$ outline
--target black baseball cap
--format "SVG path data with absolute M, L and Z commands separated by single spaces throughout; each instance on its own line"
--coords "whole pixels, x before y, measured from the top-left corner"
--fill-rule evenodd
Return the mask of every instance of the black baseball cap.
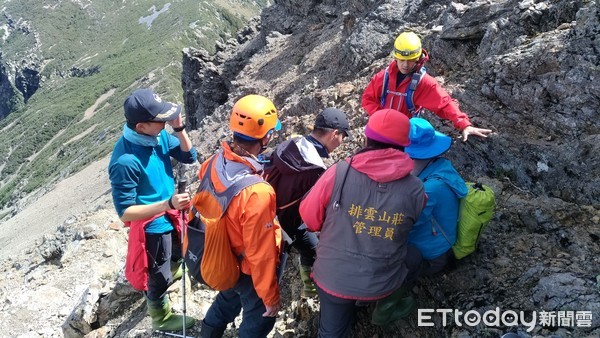
M 151 121 L 160 122 L 164 122 L 173 120 L 177 118 L 181 111 L 181 105 L 168 102 L 162 101 L 160 97 L 150 89 L 145 88 L 136 90 L 124 101 L 124 111 L 127 122 L 134 125 L 141 122 L 147 122 Z
M 323 128 L 336 129 L 344 132 L 349 139 L 352 139 L 352 136 L 349 131 L 349 124 L 345 113 L 337 108 L 330 107 L 325 109 L 317 115 L 314 126 L 316 128 Z

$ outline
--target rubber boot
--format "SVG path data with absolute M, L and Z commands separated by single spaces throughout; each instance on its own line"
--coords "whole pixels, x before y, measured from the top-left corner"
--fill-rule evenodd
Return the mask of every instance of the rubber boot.
M 303 283 L 303 287 L 301 295 L 303 297 L 313 297 L 317 295 L 317 292 L 314 284 L 311 278 L 310 279 L 311 268 L 310 266 L 300 265 L 300 273 L 301 279 Z
M 180 260 L 176 261 L 171 260 L 170 264 L 170 268 L 172 276 L 172 281 L 173 283 L 181 279 L 183 275 L 183 259 L 178 259 Z
M 221 338 L 223 335 L 226 328 L 218 328 L 207 325 L 203 319 L 200 334 L 200 338 Z
M 400 288 L 387 297 L 378 301 L 372 314 L 372 318 L 371 322 L 375 325 L 384 326 L 402 318 L 409 316 L 416 306 L 416 301 L 405 288 Z
M 167 331 L 181 331 L 183 328 L 183 316 L 173 314 L 167 296 L 163 296 L 160 300 L 151 300 L 147 298 L 148 313 L 152 319 L 152 327 L 154 330 Z M 192 317 L 186 316 L 186 329 L 193 327 L 196 321 Z

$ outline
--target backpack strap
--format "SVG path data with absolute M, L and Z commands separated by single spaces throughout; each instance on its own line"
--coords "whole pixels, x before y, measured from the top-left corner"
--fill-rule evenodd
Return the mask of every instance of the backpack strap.
M 405 100 L 407 107 L 408 111 L 411 113 L 412 117 L 419 117 L 421 112 L 421 107 L 417 110 L 414 104 L 413 97 L 416 90 L 422 78 L 426 73 L 426 67 L 422 66 L 420 69 L 412 74 L 411 79 L 409 85 L 405 94 Z M 389 72 L 389 67 L 387 67 L 384 74 L 382 89 L 380 100 L 381 107 L 385 108 L 385 103 L 388 92 Z
M 277 208 L 277 210 L 284 210 L 299 202 L 302 198 L 303 196 L 300 197 L 292 201 L 287 204 L 284 205 Z
M 405 101 L 408 109 L 412 116 L 413 117 L 419 117 L 421 112 L 421 107 L 417 110 L 414 104 L 413 97 L 415 91 L 422 78 L 426 72 L 426 67 L 422 66 L 419 71 L 413 73 L 411 77 L 411 81 L 410 82 L 406 92 L 406 97 Z
M 435 227 L 437 224 L 437 227 L 440 231 L 450 246 L 453 246 L 453 243 L 451 243 L 448 237 L 443 229 L 440 225 L 435 219 L 434 217 L 431 218 L 432 226 L 432 233 L 435 237 L 437 234 L 436 230 L 435 232 Z
M 266 182 L 263 178 L 258 175 L 247 175 L 230 185 L 225 191 L 221 192 L 216 191 L 212 182 L 212 169 L 216 158 L 221 156 L 217 155 L 210 160 L 206 174 L 202 179 L 196 193 L 205 190 L 209 190 L 218 201 L 222 208 L 221 217 L 223 216 L 234 196 L 238 195 L 242 190 L 257 183 Z M 200 214 L 196 208 L 192 206 L 192 210 L 195 216 L 199 218 Z
M 388 91 L 389 71 L 389 67 L 387 67 L 385 71 L 384 76 L 382 88 L 382 92 L 380 98 L 380 103 L 382 108 L 385 108 L 385 103 Z
M 344 172 L 340 188 L 336 198 L 333 202 L 333 208 L 337 210 L 340 206 L 340 204 L 343 188 L 345 184 L 348 173 L 351 167 L 351 164 L 353 160 L 353 157 L 350 157 L 350 161 L 349 163 L 344 160 L 342 160 L 337 163 L 336 172 L 336 178 L 337 180 L 337 176 L 340 172 L 344 171 Z

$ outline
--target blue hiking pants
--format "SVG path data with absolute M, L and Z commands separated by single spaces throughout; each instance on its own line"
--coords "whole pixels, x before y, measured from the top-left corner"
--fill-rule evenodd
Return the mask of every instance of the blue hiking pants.
M 266 310 L 264 303 L 258 296 L 255 290 L 251 277 L 248 275 L 241 273 L 240 278 L 233 288 L 219 292 L 214 301 L 211 305 L 204 319 L 204 324 L 219 331 L 224 330 L 229 323 L 233 322 L 237 315 L 243 310 L 242 315 L 242 321 L 239 328 L 238 337 L 243 338 L 257 338 L 266 337 L 274 326 L 276 317 L 261 317 Z

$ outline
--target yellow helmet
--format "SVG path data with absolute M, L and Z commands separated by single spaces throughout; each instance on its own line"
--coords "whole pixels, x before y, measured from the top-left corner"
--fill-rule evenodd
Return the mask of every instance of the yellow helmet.
M 230 118 L 230 129 L 234 132 L 253 139 L 261 139 L 272 129 L 277 130 L 281 130 L 281 124 L 277 116 L 277 111 L 272 101 L 263 96 L 251 94 L 243 97 L 234 104 Z
M 421 40 L 414 32 L 402 32 L 396 39 L 394 43 L 394 49 L 393 54 L 396 59 L 403 60 L 412 60 L 416 59 L 420 57 L 422 53 L 422 49 Z

